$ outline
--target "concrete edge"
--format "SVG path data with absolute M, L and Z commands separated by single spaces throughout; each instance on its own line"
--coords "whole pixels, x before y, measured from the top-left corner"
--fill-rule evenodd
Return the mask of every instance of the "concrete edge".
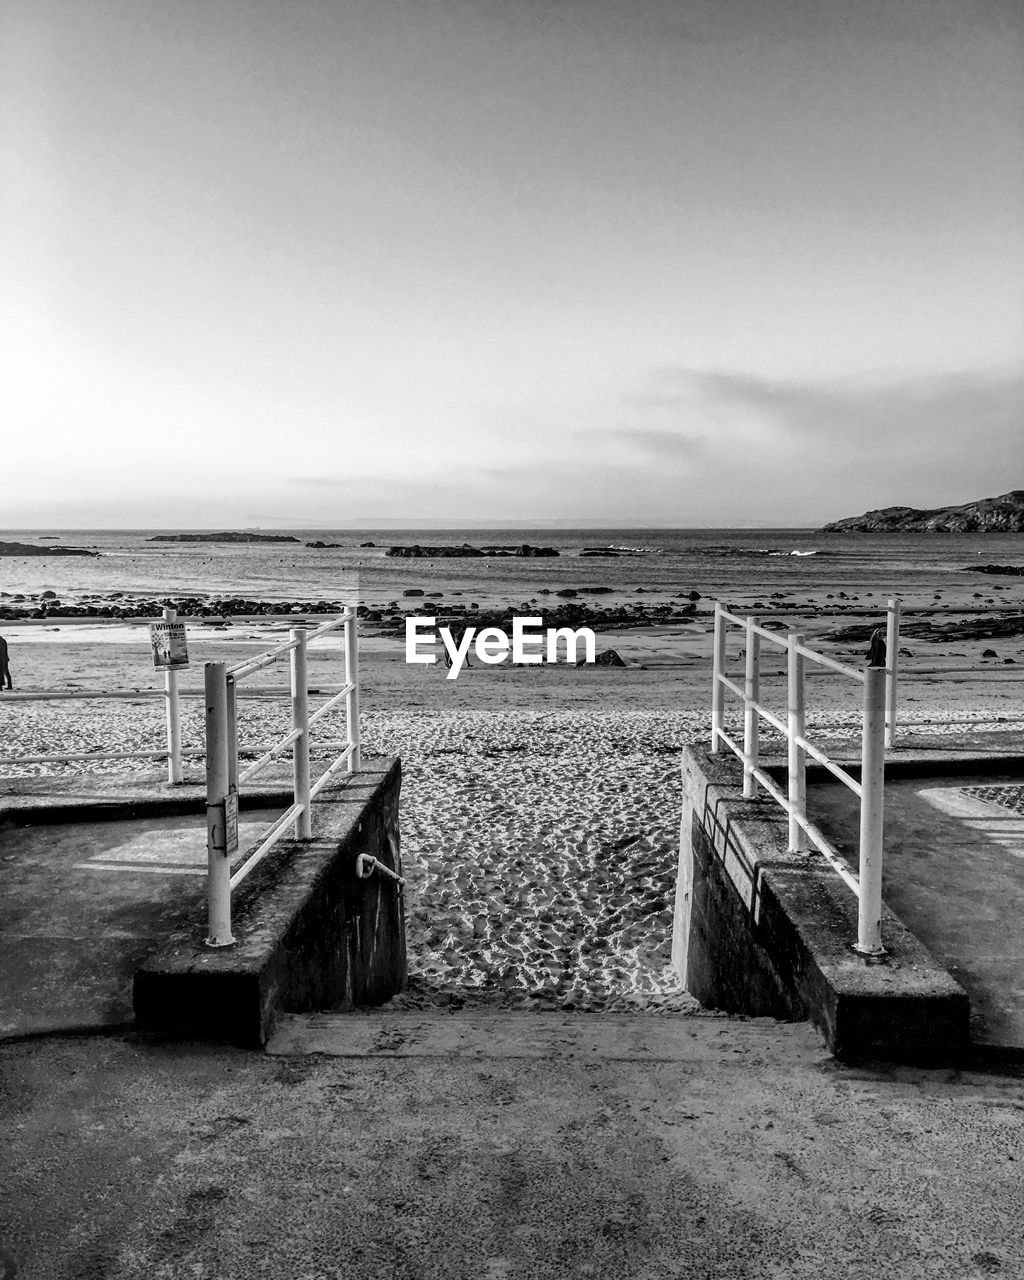
M 692 994 L 707 1006 L 746 1015 L 809 1019 L 819 1027 L 831 1051 L 841 1058 L 961 1059 L 970 1046 L 968 995 L 893 912 L 883 905 L 882 928 L 889 955 L 881 962 L 864 960 L 851 949 L 858 928 L 856 899 L 822 858 L 788 854 L 786 816 L 771 801 L 742 798 L 742 766 L 737 760 L 692 746 L 684 748 L 682 765 L 684 796 L 672 961 Z
M 137 1028 L 252 1046 L 264 1045 L 280 1011 L 298 1012 L 355 1004 L 379 1005 L 403 988 L 406 978 L 404 897 L 396 882 L 379 874 L 360 880 L 355 869 L 357 855 L 365 851 L 401 875 L 398 817 L 401 771 L 398 759 L 389 759 L 379 768 L 363 770 L 336 788 L 325 790 L 314 804 L 314 838 L 308 842 L 283 840 L 237 890 L 233 904 L 234 946 L 217 949 L 205 947 L 205 914 L 171 936 L 166 944 L 135 971 L 133 997 Z
M 905 778 L 985 775 L 995 772 L 1024 772 L 1024 753 L 992 753 L 934 750 L 907 750 L 906 755 L 887 755 L 885 763 L 885 777 L 888 782 Z M 824 766 L 809 760 L 807 764 L 807 784 L 833 783 L 834 777 Z M 767 773 L 780 782 L 786 782 L 787 766 L 785 759 L 764 757 L 760 763 Z M 860 776 L 861 761 L 858 757 L 836 757 L 835 762 L 856 779 Z
M 64 779 L 47 779 L 53 783 L 51 794 L 42 795 L 24 794 L 0 798 L 0 824 L 43 825 L 64 825 L 79 822 L 169 817 L 205 812 L 205 787 L 193 783 L 172 787 L 168 784 L 149 783 L 134 787 L 127 782 L 121 790 L 114 790 L 108 795 L 58 795 Z M 242 811 L 272 807 L 286 807 L 294 801 L 291 785 L 283 782 L 246 789 L 240 796 L 239 806 Z

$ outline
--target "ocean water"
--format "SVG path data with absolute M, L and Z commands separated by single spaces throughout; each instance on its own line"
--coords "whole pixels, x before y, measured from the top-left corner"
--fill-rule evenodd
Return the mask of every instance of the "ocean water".
M 64 603 L 119 592 L 140 596 L 237 595 L 266 600 L 359 600 L 369 603 L 386 602 L 414 586 L 488 601 L 525 602 L 545 588 L 605 586 L 630 597 L 639 590 L 665 595 L 696 590 L 709 597 L 788 591 L 796 598 L 822 590 L 907 595 L 945 586 L 957 591 L 987 580 L 962 573 L 965 568 L 988 563 L 1021 563 L 1024 558 L 1024 535 L 837 535 L 805 529 L 484 529 L 341 530 L 337 529 L 266 530 L 296 536 L 298 542 L 237 544 L 153 542 L 153 530 L 77 530 L 49 536 L 51 544 L 84 547 L 99 552 L 97 557 L 0 557 L 0 591 L 28 596 L 52 589 Z M 479 547 L 531 545 L 553 547 L 561 554 L 551 558 L 406 559 L 386 557 L 389 546 L 415 544 L 436 546 L 467 543 Z M 0 531 L 0 539 L 46 544 L 47 532 Z M 581 557 L 582 549 L 609 546 L 629 551 L 618 558 Z M 321 550 L 304 545 L 315 540 L 341 545 Z M 1014 588 L 1022 580 L 988 578 Z

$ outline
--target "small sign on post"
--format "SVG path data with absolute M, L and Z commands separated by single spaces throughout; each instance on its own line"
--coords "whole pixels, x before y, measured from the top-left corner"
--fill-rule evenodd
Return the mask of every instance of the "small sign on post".
M 238 835 L 238 793 L 233 791 L 224 798 L 224 810 L 225 854 L 229 856 L 237 851 L 239 842 Z
M 164 622 L 150 624 L 150 638 L 153 651 L 154 667 L 158 669 L 171 670 L 183 668 L 189 666 L 185 626 L 183 622 Z

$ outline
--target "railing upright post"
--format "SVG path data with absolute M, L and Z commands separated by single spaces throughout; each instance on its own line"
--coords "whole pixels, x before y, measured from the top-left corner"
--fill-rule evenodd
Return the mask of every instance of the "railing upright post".
M 168 667 L 164 672 L 166 716 L 167 762 L 167 779 L 170 784 L 181 784 L 183 780 L 181 749 L 181 724 L 178 682 L 178 670 Z M 166 607 L 162 610 L 165 623 L 174 623 L 177 618 L 176 608 Z
M 802 633 L 789 633 L 787 641 L 787 670 L 788 708 L 787 723 L 788 799 L 793 811 L 789 815 L 789 852 L 804 852 L 808 847 L 808 836 L 795 815 L 806 817 L 806 751 L 801 743 L 806 737 L 805 670 L 804 659 L 799 650 L 804 641 Z
M 293 730 L 301 731 L 300 735 L 293 744 L 293 767 L 294 801 L 304 807 L 294 822 L 294 834 L 297 839 L 308 838 L 312 835 L 310 785 L 310 762 L 308 712 L 308 674 L 305 629 L 294 628 L 289 632 L 294 645 L 290 652 L 292 723 Z
M 887 665 L 886 688 L 885 733 L 885 747 L 890 748 L 895 747 L 897 722 L 897 702 L 898 660 L 900 621 L 900 601 L 896 598 L 889 598 L 887 608 L 886 647 Z
M 222 947 L 232 944 L 231 919 L 230 855 L 227 850 L 227 835 L 225 827 L 225 803 L 229 790 L 229 743 L 226 663 L 206 663 L 204 671 L 206 714 L 206 796 L 208 875 L 207 881 L 208 925 L 207 946 Z
M 885 667 L 867 667 L 865 671 L 864 714 L 862 740 L 858 934 L 855 948 L 861 955 L 874 956 L 884 954 L 880 929 L 884 810 Z
M 726 625 L 721 604 L 716 601 L 714 609 L 712 717 L 711 738 L 711 752 L 716 753 L 720 748 L 720 732 L 723 726 L 725 689 L 719 678 L 724 674 L 726 649 Z
M 227 682 L 227 749 L 228 771 L 228 790 L 237 793 L 238 787 L 238 739 L 236 683 L 233 677 L 228 677 Z
M 760 691 L 759 667 L 760 651 L 760 637 L 755 630 L 756 620 L 752 615 L 746 618 L 746 637 L 744 703 L 744 770 L 743 797 L 749 799 L 757 796 L 757 784 L 753 774 L 758 765 L 759 747 L 759 715 L 755 705 L 759 701 Z
M 348 744 L 351 748 L 346 769 L 350 773 L 358 772 L 361 768 L 361 745 L 360 722 L 357 614 L 356 604 L 353 602 L 348 609 L 352 616 L 343 624 L 345 655 L 345 683 L 351 686 L 346 696 L 346 715 Z

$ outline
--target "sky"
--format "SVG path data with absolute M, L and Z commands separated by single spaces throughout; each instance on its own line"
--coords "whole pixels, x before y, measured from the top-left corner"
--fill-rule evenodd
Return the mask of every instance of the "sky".
M 1024 8 L 1014 0 L 428 0 L 5 0 L 0 19 L 0 528 L 330 526 L 411 520 L 690 526 L 809 525 L 885 505 L 944 506 L 1024 486 Z

